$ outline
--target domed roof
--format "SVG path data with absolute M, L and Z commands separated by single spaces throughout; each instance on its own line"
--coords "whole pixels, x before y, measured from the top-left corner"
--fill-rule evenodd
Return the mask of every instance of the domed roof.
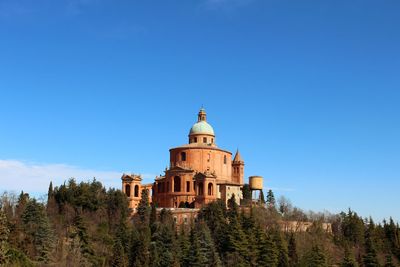
M 204 120 L 200 121 L 198 121 L 198 122 L 194 124 L 190 130 L 190 131 L 189 135 L 198 134 L 205 134 L 214 135 L 214 132 L 213 127 Z

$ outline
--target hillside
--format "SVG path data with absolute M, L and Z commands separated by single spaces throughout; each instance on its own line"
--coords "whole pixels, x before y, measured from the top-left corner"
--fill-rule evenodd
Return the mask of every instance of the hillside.
M 350 210 L 336 215 L 307 214 L 283 201 L 277 204 L 271 191 L 267 198 L 267 204 L 244 209 L 236 205 L 234 199 L 229 200 L 228 209 L 224 203 L 218 201 L 210 204 L 200 210 L 196 220 L 183 225 L 176 225 L 170 211 L 164 210 L 158 211 L 148 203 L 147 192 L 143 192 L 137 213 L 131 218 L 126 196 L 119 190 L 111 189 L 106 190 L 100 182 L 96 181 L 76 183 L 72 178 L 68 183 L 55 187 L 50 184 L 47 202 L 42 203 L 23 192 L 18 196 L 4 193 L 0 202 L 0 266 L 269 266 L 274 267 L 301 266 L 398 266 L 400 255 L 400 227 L 391 219 L 376 224 L 372 219 L 361 218 L 356 212 Z M 307 231 L 291 232 L 282 231 L 280 226 L 282 221 L 311 221 L 312 225 Z M 324 231 L 322 223 L 331 223 L 331 231 Z

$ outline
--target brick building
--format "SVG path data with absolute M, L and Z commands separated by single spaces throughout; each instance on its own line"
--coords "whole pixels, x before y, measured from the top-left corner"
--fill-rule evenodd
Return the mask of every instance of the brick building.
M 241 189 L 244 183 L 244 163 L 238 150 L 232 160 L 232 152 L 219 148 L 216 144 L 216 137 L 212 126 L 208 123 L 205 110 L 203 108 L 199 110 L 197 122 L 191 127 L 188 137 L 188 143 L 181 146 L 170 149 L 170 166 L 165 171 L 164 175 L 156 177 L 153 184 L 141 185 L 141 177 L 133 174 L 129 175 L 125 174 L 122 177 L 123 192 L 127 194 L 131 208 L 135 209 L 140 199 L 142 189 L 146 188 L 151 190 L 151 201 L 161 208 L 169 208 L 188 207 L 199 208 L 208 203 L 220 199 L 226 202 L 234 194 L 239 205 L 242 195 Z

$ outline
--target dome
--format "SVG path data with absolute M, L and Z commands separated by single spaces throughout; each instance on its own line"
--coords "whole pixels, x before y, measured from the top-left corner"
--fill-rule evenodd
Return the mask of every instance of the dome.
M 209 124 L 205 121 L 200 121 L 196 123 L 195 123 L 190 130 L 190 131 L 189 135 L 198 134 L 205 134 L 214 135 L 214 131 L 211 125 Z

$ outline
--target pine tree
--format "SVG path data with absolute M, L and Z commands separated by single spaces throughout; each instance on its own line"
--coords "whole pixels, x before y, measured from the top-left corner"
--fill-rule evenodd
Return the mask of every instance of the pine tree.
M 288 247 L 289 265 L 290 267 L 294 267 L 298 265 L 298 256 L 297 251 L 296 240 L 294 236 L 294 233 L 291 233 L 290 235 Z
M 74 230 L 70 235 L 70 238 L 77 240 L 79 248 L 81 255 L 85 258 L 81 259 L 83 260 L 82 264 L 91 258 L 91 257 L 94 253 L 90 243 L 89 236 L 88 234 L 86 225 L 83 218 L 79 213 L 75 217 L 73 222 Z
M 395 267 L 394 263 L 393 262 L 392 257 L 389 253 L 389 255 L 386 255 L 386 261 L 384 267 Z
M 289 265 L 288 248 L 287 243 L 283 236 L 281 231 L 278 229 L 273 229 L 270 233 L 277 247 L 278 251 L 278 267 L 288 267 Z
M 303 265 L 309 267 L 326 267 L 328 266 L 327 261 L 325 254 L 318 245 L 314 246 L 313 246 L 310 252 L 305 255 L 305 259 L 303 261 Z
M 180 262 L 181 266 L 185 267 L 189 267 L 191 265 L 190 258 L 190 244 L 188 236 L 185 232 L 184 226 L 182 224 L 181 229 L 179 236 L 180 257 Z
M 341 262 L 341 267 L 358 267 L 358 265 L 356 261 L 351 253 L 349 248 L 346 245 L 345 250 L 344 257 L 342 263 Z
M 268 235 L 261 230 L 257 230 L 258 241 L 258 247 L 257 249 L 258 253 L 257 262 L 258 266 L 273 267 L 277 267 L 279 261 L 278 256 L 279 258 L 279 252 L 277 247 L 273 239 L 270 235 Z
M 33 200 L 29 200 L 24 211 L 22 215 L 23 226 L 24 232 L 26 236 L 27 245 L 31 255 L 37 260 L 47 263 L 50 257 L 50 253 L 53 246 L 53 232 L 50 226 L 50 223 L 47 217 L 44 206 L 41 204 L 37 203 L 35 199 L 31 199 Z
M 267 201 L 266 201 L 268 205 L 268 207 L 273 208 L 275 208 L 276 202 L 273 191 L 271 190 L 269 190 L 267 194 Z
M 380 266 L 378 261 L 377 254 L 371 235 L 372 234 L 367 232 L 367 234 L 365 248 L 366 253 L 363 258 L 363 262 L 365 267 L 378 267 Z
M 5 265 L 7 261 L 8 243 L 9 231 L 7 219 L 5 215 L 0 206 L 0 265 L 1 267 L 4 263 Z

